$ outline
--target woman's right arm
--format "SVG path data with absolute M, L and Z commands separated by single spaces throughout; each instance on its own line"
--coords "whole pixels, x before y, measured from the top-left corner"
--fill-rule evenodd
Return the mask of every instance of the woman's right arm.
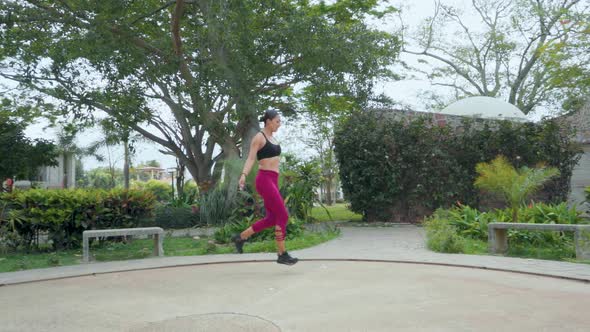
M 252 140 L 248 156 L 244 165 L 242 173 L 240 177 L 240 187 L 243 188 L 245 181 L 245 177 L 249 174 L 256 159 L 257 152 L 260 148 L 261 138 L 261 134 L 256 134 Z

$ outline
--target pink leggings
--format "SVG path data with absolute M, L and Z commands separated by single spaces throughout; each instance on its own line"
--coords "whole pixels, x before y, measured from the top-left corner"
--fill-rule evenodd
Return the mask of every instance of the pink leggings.
M 275 236 L 277 241 L 284 241 L 286 236 L 286 228 L 288 220 L 288 213 L 278 187 L 278 179 L 279 175 L 277 172 L 265 170 L 259 170 L 255 183 L 257 192 L 262 196 L 266 212 L 265 218 L 258 221 L 252 225 L 253 230 L 257 233 L 269 227 L 275 226 Z

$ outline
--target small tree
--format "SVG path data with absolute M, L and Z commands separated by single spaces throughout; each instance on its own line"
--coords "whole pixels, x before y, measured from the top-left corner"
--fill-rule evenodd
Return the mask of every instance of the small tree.
M 528 197 L 541 188 L 544 183 L 553 177 L 559 175 L 559 169 L 551 167 L 547 168 L 543 167 L 537 168 L 533 168 L 523 167 L 518 170 L 513 167 L 504 156 L 501 155 L 489 163 L 480 163 L 476 165 L 476 172 L 480 175 L 476 178 L 475 185 L 477 188 L 498 194 L 509 204 L 512 211 L 512 218 L 513 222 L 518 222 L 518 208 Z
M 0 116 L 0 177 L 1 181 L 7 178 L 15 178 L 33 180 L 37 177 L 39 168 L 45 166 L 56 166 L 57 162 L 58 152 L 56 147 L 51 141 L 40 139 L 31 140 L 25 136 L 24 131 L 27 124 L 23 121 L 19 121 Z

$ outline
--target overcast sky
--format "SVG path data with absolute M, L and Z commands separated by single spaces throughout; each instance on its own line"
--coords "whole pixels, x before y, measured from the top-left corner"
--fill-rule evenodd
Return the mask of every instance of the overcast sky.
M 406 80 L 398 82 L 378 82 L 376 89 L 378 93 L 382 92 L 396 100 L 416 110 L 423 110 L 424 106 L 418 97 L 420 92 L 434 89 L 428 81 L 412 80 Z M 422 21 L 434 13 L 434 0 L 415 0 L 413 1 L 404 1 L 402 7 L 398 5 L 402 2 L 394 1 L 392 3 L 403 10 L 402 16 L 405 24 L 412 30 L 417 28 Z M 147 143 L 137 144 L 137 151 L 132 164 L 137 164 L 149 160 L 158 160 L 164 168 L 176 167 L 175 158 L 158 153 L 159 145 Z M 309 156 L 309 151 L 302 154 L 302 146 L 297 138 L 299 127 L 289 126 L 289 121 L 284 121 L 284 125 L 276 135 L 287 153 L 291 152 L 305 157 Z M 27 129 L 27 135 L 34 138 L 40 137 L 47 138 L 54 137 L 55 129 L 50 129 L 46 132 L 43 131 L 44 124 L 40 123 Z M 100 138 L 99 130 L 89 130 L 79 137 L 78 142 L 80 146 L 85 146 Z M 107 166 L 106 162 L 101 163 L 91 158 L 84 158 L 84 169 L 90 169 L 100 166 Z M 117 161 L 118 167 L 122 167 L 123 160 L 122 155 L 122 148 L 115 148 L 110 151 L 113 159 Z M 379 28 L 389 32 L 395 32 L 398 24 L 396 19 L 378 26 Z M 444 0 L 444 4 L 450 4 L 462 7 L 466 7 L 471 1 L 461 0 Z M 480 24 L 476 16 L 471 16 L 471 20 L 467 17 L 466 21 L 470 28 Z M 403 53 L 401 59 L 408 62 L 415 63 L 416 57 Z M 109 151 L 103 150 L 102 154 L 106 156 Z

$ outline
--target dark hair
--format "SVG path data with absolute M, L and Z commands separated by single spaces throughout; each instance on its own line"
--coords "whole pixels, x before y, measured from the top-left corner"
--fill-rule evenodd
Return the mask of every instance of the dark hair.
M 266 120 L 271 120 L 277 117 L 279 114 L 277 110 L 267 110 L 264 115 L 264 116 L 259 119 L 260 122 L 266 123 Z

